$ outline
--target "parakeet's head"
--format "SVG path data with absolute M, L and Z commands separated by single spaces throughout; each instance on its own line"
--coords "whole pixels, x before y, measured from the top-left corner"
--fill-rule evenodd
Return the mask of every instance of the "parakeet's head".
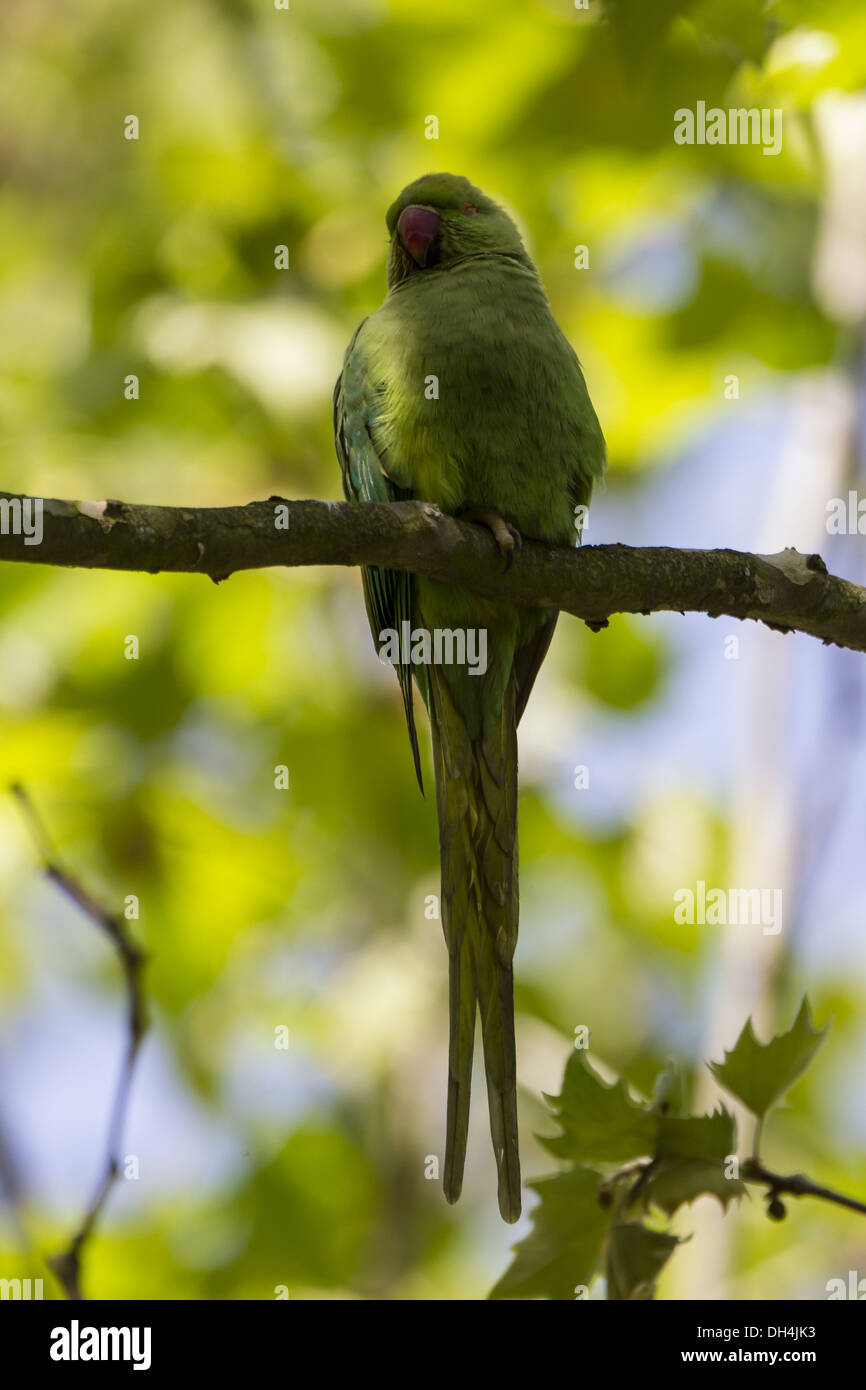
M 422 275 L 433 269 L 443 269 L 473 256 L 497 254 L 511 257 L 531 265 L 515 224 L 506 212 L 464 177 L 440 173 L 425 175 L 408 185 L 388 209 L 386 220 L 391 239 L 388 267 L 388 286 L 392 288 L 410 276 Z

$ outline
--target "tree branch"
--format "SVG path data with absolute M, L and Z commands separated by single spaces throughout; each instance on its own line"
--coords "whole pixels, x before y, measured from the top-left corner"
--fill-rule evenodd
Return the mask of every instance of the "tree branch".
M 130 938 L 123 918 L 108 911 L 58 862 L 41 820 L 24 788 L 15 783 L 10 789 L 19 802 L 30 823 L 41 856 L 46 877 L 60 888 L 110 939 L 122 964 L 126 989 L 127 1029 L 123 1060 L 112 1103 L 103 1167 L 90 1202 L 68 1247 L 48 1261 L 69 1299 L 77 1301 L 84 1298 L 80 1282 L 80 1267 L 82 1250 L 101 1214 L 120 1171 L 120 1152 L 129 1098 L 137 1057 L 147 1026 L 141 974 L 145 961 L 144 956 Z
M 377 564 L 451 581 L 488 596 L 570 612 L 596 628 L 617 612 L 693 611 L 761 621 L 779 631 L 801 631 L 828 643 L 866 652 L 866 589 L 829 574 L 819 555 L 804 556 L 791 548 L 769 557 L 730 550 L 683 550 L 663 547 L 633 548 L 617 544 L 563 549 L 526 541 L 508 573 L 502 573 L 499 551 L 486 529 L 447 517 L 430 503 L 412 501 L 383 504 L 272 499 L 229 508 L 178 508 L 114 502 L 85 503 L 45 500 L 42 506 L 43 534 L 38 545 L 15 533 L 16 510 L 24 499 L 0 492 L 0 560 L 126 571 L 201 573 L 218 582 L 238 570 L 277 566 Z

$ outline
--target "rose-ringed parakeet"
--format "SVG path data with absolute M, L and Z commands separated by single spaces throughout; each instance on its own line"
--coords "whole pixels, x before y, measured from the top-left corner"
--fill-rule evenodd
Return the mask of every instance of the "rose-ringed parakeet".
M 507 564 L 522 536 L 568 546 L 604 466 L 604 442 L 577 357 L 553 318 L 540 278 L 509 215 L 465 178 L 430 173 L 410 184 L 389 208 L 386 219 L 390 240 L 386 300 L 358 329 L 350 342 L 334 395 L 335 439 L 347 499 L 381 502 L 411 497 L 435 503 L 446 513 L 481 522 L 492 531 Z M 412 690 L 413 675 L 427 707 L 432 731 L 441 860 L 441 912 L 450 970 L 450 1035 L 444 1192 L 451 1203 L 460 1196 L 466 1151 L 476 1014 L 480 1010 L 491 1131 L 498 1172 L 499 1209 L 513 1223 L 521 1211 L 512 966 L 518 927 L 517 818 L 517 726 L 553 633 L 557 612 L 487 599 L 454 585 L 377 567 L 363 571 L 364 594 L 374 641 L 381 645 L 387 632 L 486 630 L 487 662 L 483 675 L 466 664 L 417 664 L 404 646 L 397 667 L 416 770 L 421 779 Z

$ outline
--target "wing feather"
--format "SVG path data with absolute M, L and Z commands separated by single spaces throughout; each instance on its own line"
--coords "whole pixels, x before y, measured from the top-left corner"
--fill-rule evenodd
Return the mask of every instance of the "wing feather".
M 408 496 L 385 475 L 375 441 L 375 408 L 378 392 L 368 375 L 359 336 L 363 327 L 362 323 L 349 344 L 341 373 L 334 390 L 333 411 L 335 444 L 342 475 L 344 496 L 349 500 L 388 502 Z M 390 629 L 402 634 L 404 621 L 412 622 L 414 606 L 414 578 L 410 573 L 381 567 L 363 567 L 362 576 L 366 609 L 374 641 L 378 650 L 383 630 Z M 423 793 L 423 785 L 413 700 L 413 668 L 409 661 L 395 666 L 401 693 L 417 779 Z

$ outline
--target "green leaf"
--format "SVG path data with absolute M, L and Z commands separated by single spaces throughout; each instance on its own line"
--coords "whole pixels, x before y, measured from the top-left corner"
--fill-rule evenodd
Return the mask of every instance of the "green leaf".
M 707 1064 L 717 1081 L 760 1119 L 805 1071 L 830 1028 L 829 1021 L 821 1031 L 813 1029 L 808 999 L 804 996 L 799 1012 L 790 1030 L 775 1037 L 767 1044 L 762 1044 L 756 1038 L 749 1018 L 733 1049 L 725 1052 L 724 1062 Z
M 656 1130 L 656 1117 L 643 1105 L 632 1099 L 623 1080 L 608 1085 L 590 1065 L 583 1050 L 573 1052 L 566 1066 L 561 1096 L 547 1097 L 564 1132 L 560 1136 L 539 1138 L 548 1150 L 559 1158 L 589 1161 L 620 1162 L 646 1154 L 652 1154 Z
M 688 1203 L 703 1195 L 715 1195 L 725 1209 L 732 1199 L 741 1197 L 746 1189 L 740 1179 L 726 1176 L 729 1162 L 735 1154 L 736 1128 L 734 1117 L 723 1107 L 711 1114 L 684 1118 L 664 1117 L 660 1118 L 656 1162 L 646 1184 L 646 1199 L 670 1215 L 681 1205 Z
M 578 1165 L 559 1175 L 530 1184 L 542 1200 L 533 1212 L 533 1228 L 529 1235 L 515 1246 L 513 1263 L 488 1296 L 492 1299 L 521 1298 L 544 1298 L 556 1300 L 574 1300 L 576 1286 L 588 1286 L 599 1263 L 609 1215 L 599 1204 L 598 1194 L 601 1175 L 592 1169 Z
M 606 1248 L 605 1268 L 608 1300 L 646 1300 L 654 1297 L 656 1278 L 676 1247 L 681 1241 L 675 1236 L 650 1229 L 638 1222 L 625 1222 L 612 1226 Z
M 584 1051 L 574 1053 L 567 1064 L 561 1097 L 551 1100 L 564 1133 L 541 1140 L 556 1157 L 592 1162 L 626 1162 L 647 1154 L 656 1160 L 643 1188 L 644 1198 L 669 1213 L 705 1194 L 716 1196 L 725 1207 L 732 1198 L 741 1196 L 745 1189 L 739 1180 L 726 1177 L 726 1161 L 735 1153 L 736 1135 L 734 1117 L 722 1107 L 711 1115 L 681 1117 L 682 1078 L 677 1067 L 671 1064 L 658 1076 L 651 1105 L 633 1100 L 624 1081 L 608 1085 L 591 1066 Z
M 671 1155 L 701 1158 L 710 1161 L 719 1160 L 735 1152 L 736 1138 L 736 1127 L 733 1115 L 722 1106 L 710 1114 L 687 1116 L 658 1116 L 657 1121 L 657 1135 L 655 1153 L 659 1156 Z
M 693 1157 L 673 1156 L 660 1160 L 647 1184 L 647 1200 L 671 1216 L 681 1205 L 688 1204 L 700 1197 L 707 1195 L 716 1197 L 724 1209 L 731 1200 L 743 1197 L 746 1189 L 740 1179 L 725 1177 L 725 1164 Z

